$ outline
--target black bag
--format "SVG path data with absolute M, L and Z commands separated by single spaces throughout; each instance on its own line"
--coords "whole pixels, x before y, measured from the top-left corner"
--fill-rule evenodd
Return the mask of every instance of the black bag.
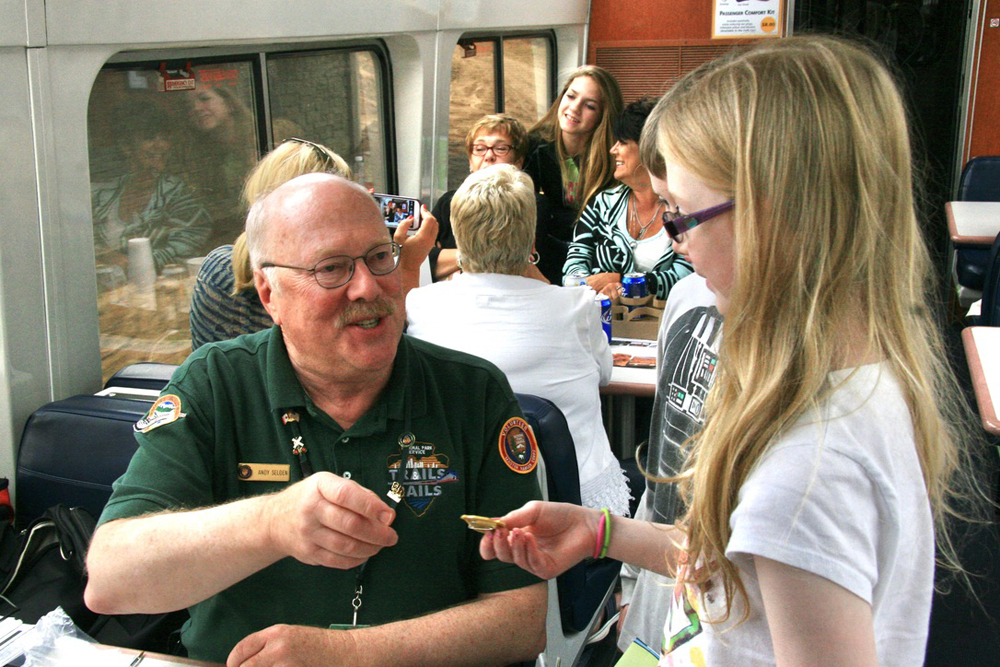
M 8 524 L 0 539 L 0 594 L 18 608 L 9 615 L 28 623 L 33 623 L 59 605 L 82 631 L 100 643 L 169 653 L 172 633 L 179 629 L 188 616 L 186 611 L 161 614 L 104 615 L 91 612 L 84 603 L 83 596 L 86 585 L 85 557 L 96 523 L 92 515 L 82 507 L 67 508 L 62 504 L 50 508 L 24 530 L 17 534 Z

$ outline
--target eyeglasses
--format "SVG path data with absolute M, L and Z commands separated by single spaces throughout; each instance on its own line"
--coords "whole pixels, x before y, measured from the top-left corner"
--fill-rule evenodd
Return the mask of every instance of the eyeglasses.
M 484 156 L 488 151 L 492 150 L 497 157 L 504 157 L 512 150 L 512 146 L 507 144 L 497 143 L 497 144 L 490 146 L 483 144 L 476 144 L 472 146 L 471 151 L 473 155 L 480 156 Z
M 288 139 L 288 141 L 310 146 L 315 156 L 320 162 L 326 166 L 331 166 L 336 167 L 332 156 L 323 147 L 316 143 L 308 140 L 294 137 Z
M 673 241 L 679 242 L 682 235 L 699 225 L 732 209 L 735 204 L 734 200 L 690 214 L 682 215 L 676 210 L 667 210 L 662 215 L 664 228 Z
M 344 285 L 352 279 L 355 268 L 356 260 L 362 259 L 371 273 L 378 276 L 385 275 L 392 272 L 398 265 L 401 246 L 393 242 L 376 245 L 363 255 L 354 257 L 343 255 L 332 256 L 321 260 L 312 268 L 299 267 L 269 262 L 262 263 L 261 268 L 276 267 L 311 272 L 319 285 L 327 289 L 333 289 Z

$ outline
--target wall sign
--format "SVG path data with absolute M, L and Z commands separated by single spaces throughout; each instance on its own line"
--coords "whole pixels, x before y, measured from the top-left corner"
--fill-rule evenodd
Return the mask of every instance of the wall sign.
M 714 0 L 712 37 L 716 39 L 737 38 L 780 37 L 782 33 L 782 0 Z

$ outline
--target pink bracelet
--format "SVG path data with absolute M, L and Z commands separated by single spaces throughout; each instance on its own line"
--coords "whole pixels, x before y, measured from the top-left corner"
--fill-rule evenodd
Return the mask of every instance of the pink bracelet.
M 596 542 L 593 555 L 593 559 L 597 559 L 600 557 L 602 549 L 604 545 L 604 539 L 606 527 L 606 520 L 603 511 L 599 520 L 599 524 Z

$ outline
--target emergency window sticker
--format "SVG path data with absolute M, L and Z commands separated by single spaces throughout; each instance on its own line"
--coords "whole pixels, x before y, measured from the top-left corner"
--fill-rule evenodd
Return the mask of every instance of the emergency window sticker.
M 537 442 L 530 426 L 523 418 L 514 417 L 507 420 L 501 430 L 499 438 L 499 452 L 505 464 L 512 470 L 521 474 L 527 474 L 534 470 L 537 464 L 538 452 Z
M 135 432 L 145 433 L 156 428 L 173 422 L 187 415 L 181 412 L 181 399 L 177 395 L 169 394 L 159 397 L 153 404 L 146 416 L 139 420 L 133 427 Z

